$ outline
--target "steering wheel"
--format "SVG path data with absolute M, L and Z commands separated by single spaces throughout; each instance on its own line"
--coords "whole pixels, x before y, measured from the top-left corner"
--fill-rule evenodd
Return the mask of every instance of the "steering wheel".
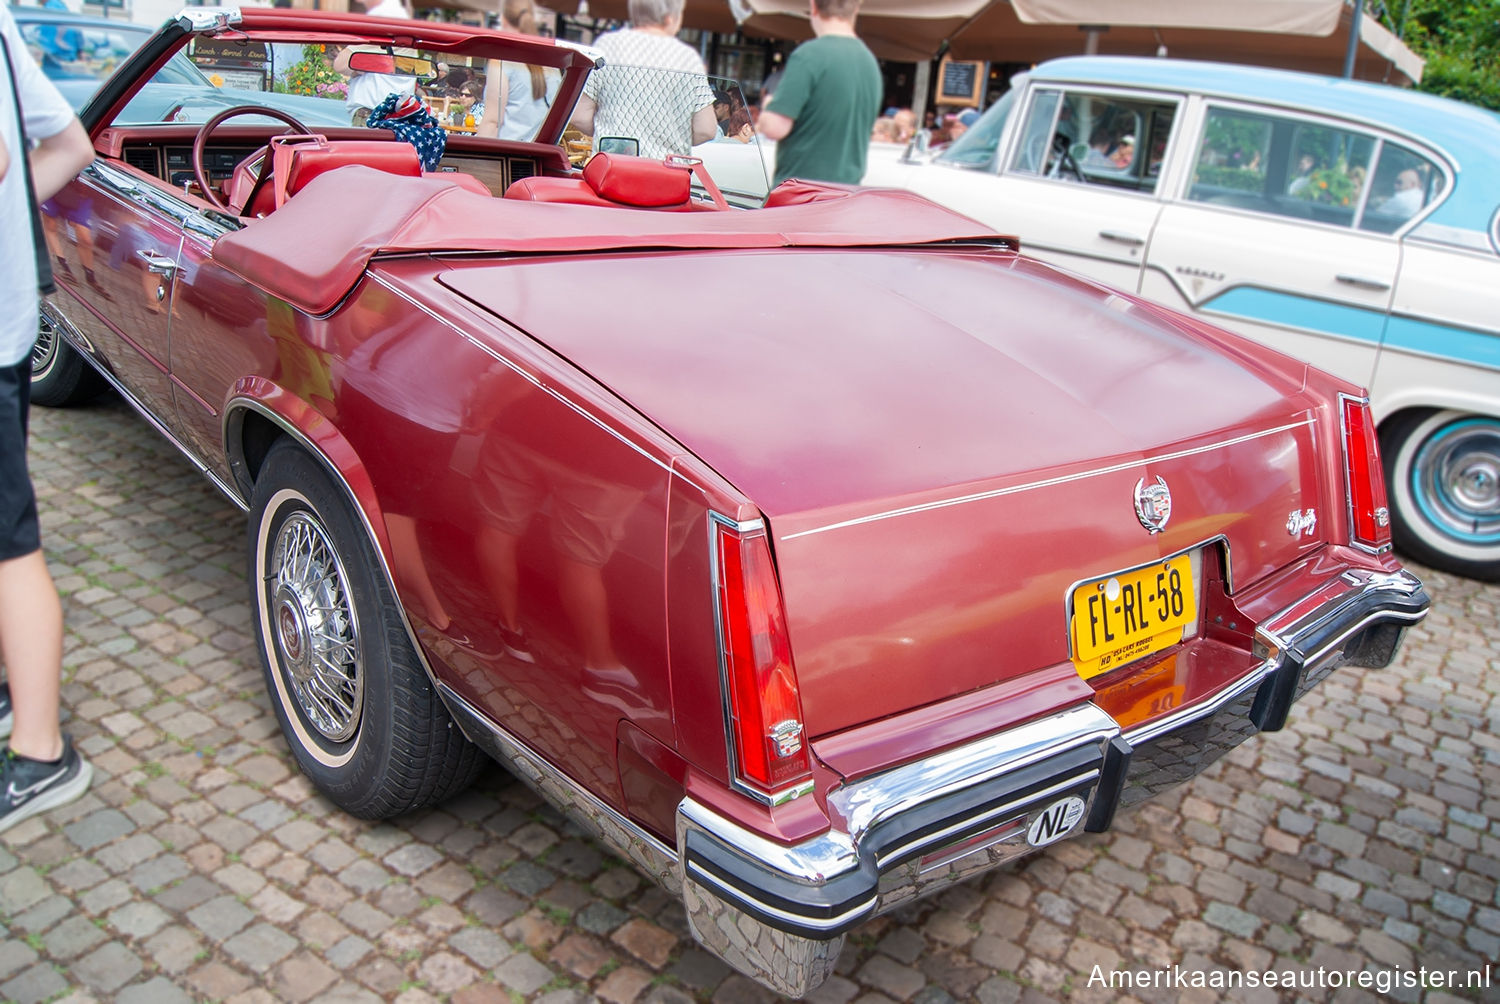
M 263 146 L 242 161 L 235 171 L 259 158 L 264 158 L 260 171 L 241 205 L 233 206 L 218 196 L 212 186 L 204 162 L 204 154 L 209 136 L 222 124 L 232 118 L 247 115 L 255 115 L 273 118 L 285 123 L 294 132 L 308 136 L 312 131 L 290 114 L 275 108 L 255 105 L 240 105 L 223 110 L 204 123 L 197 132 L 192 149 L 192 167 L 195 179 L 205 199 L 220 210 L 237 214 L 253 204 L 255 197 L 270 178 L 272 171 L 268 157 L 269 147 Z
M 1054 158 L 1047 174 L 1048 177 L 1062 178 L 1069 174 L 1074 181 L 1081 182 L 1085 181 L 1083 173 L 1072 154 L 1067 137 L 1060 132 L 1053 137 Z

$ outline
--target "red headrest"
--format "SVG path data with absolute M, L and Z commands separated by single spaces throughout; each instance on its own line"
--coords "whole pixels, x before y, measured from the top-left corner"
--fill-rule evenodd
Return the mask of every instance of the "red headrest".
M 302 189 L 314 178 L 333 169 L 352 164 L 359 164 L 399 176 L 419 177 L 422 173 L 420 158 L 414 146 L 403 141 L 379 140 L 342 140 L 330 141 L 321 136 L 294 136 L 273 138 L 274 179 L 278 189 L 276 202 L 278 206 Z
M 599 196 L 617 203 L 641 207 L 662 207 L 679 205 L 687 202 L 691 194 L 691 167 L 677 166 L 656 160 L 620 154 L 597 153 L 589 161 L 583 171 L 584 182 Z

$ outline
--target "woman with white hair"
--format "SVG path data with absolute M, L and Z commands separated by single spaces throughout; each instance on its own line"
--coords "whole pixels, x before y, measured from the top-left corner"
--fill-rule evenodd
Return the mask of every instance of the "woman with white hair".
M 596 150 L 606 141 L 623 141 L 620 147 L 654 159 L 673 154 L 689 154 L 692 146 L 713 139 L 717 133 L 713 91 L 707 80 L 704 64 L 695 50 L 675 38 L 682 25 L 684 0 L 629 0 L 630 28 L 601 35 L 593 45 L 605 55 L 605 66 L 591 73 L 570 124 L 593 138 Z

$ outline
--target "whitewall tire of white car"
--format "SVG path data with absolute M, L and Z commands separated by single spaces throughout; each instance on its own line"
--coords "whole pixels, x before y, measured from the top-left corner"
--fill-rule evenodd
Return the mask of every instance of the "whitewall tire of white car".
M 1500 418 L 1451 410 L 1408 413 L 1394 418 L 1383 431 L 1382 442 L 1396 543 L 1401 550 L 1422 561 L 1451 572 L 1492 581 L 1500 580 Z

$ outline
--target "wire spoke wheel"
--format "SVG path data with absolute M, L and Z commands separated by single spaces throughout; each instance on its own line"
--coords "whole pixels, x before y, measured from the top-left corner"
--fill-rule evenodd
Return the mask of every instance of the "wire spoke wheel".
M 359 646 L 357 622 L 346 574 L 323 528 L 306 513 L 295 513 L 282 524 L 274 544 L 266 587 L 271 599 L 274 640 L 297 705 L 311 726 L 324 738 L 335 743 L 346 742 L 358 729 L 363 704 L 364 682 L 358 658 Z
M 352 497 L 326 467 L 286 437 L 269 448 L 258 471 L 249 509 L 248 574 L 262 671 L 279 725 L 300 768 L 329 800 L 362 818 L 385 818 L 438 802 L 467 786 L 486 760 L 455 726 L 413 644 L 391 582 Z
M 34 378 L 45 376 L 55 363 L 58 353 L 58 333 L 55 327 L 43 313 L 39 325 L 38 334 L 31 353 L 31 370 Z

